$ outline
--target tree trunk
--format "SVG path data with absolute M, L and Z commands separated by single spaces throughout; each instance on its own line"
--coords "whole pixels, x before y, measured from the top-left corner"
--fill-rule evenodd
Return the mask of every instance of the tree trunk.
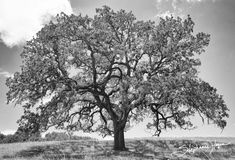
M 114 145 L 113 149 L 117 151 L 124 151 L 128 149 L 125 146 L 124 132 L 125 124 L 124 125 L 117 122 L 115 123 L 114 124 Z

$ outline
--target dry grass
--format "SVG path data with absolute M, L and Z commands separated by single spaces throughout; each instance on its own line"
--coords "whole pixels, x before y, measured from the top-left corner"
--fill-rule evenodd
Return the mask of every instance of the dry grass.
M 43 146 L 59 144 L 61 142 L 55 141 L 53 142 L 31 142 L 17 143 L 1 144 L 0 145 L 0 159 L 4 158 L 5 155 L 5 157 L 9 156 L 9 157 L 18 153 L 24 150 L 29 150 L 33 147 L 43 147 Z M 19 157 L 18 158 L 19 160 Z
M 126 139 L 126 145 L 129 149 L 129 151 L 121 152 L 113 151 L 112 149 L 113 141 L 105 141 L 85 140 L 73 141 L 51 142 L 32 142 L 24 143 L 2 144 L 0 146 L 0 159 L 5 160 L 74 160 L 81 159 L 90 160 L 127 160 L 131 159 L 138 160 L 146 159 L 169 160 L 199 160 L 203 159 L 208 160 L 222 160 L 224 159 L 235 160 L 235 144 L 231 142 L 235 142 L 235 139 L 227 138 L 228 139 L 190 138 L 179 139 L 177 138 L 152 138 L 146 139 Z

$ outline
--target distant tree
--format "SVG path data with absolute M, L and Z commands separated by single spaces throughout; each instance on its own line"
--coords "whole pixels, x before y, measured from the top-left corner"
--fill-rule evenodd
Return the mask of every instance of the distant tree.
M 0 142 L 1 144 L 3 140 L 6 136 L 0 132 Z
M 16 132 L 15 132 L 13 136 L 17 137 L 16 140 L 17 138 L 16 142 L 23 142 L 27 141 L 29 137 L 28 133 L 24 131 L 21 127 L 19 127 Z
M 38 141 L 42 140 L 41 135 L 39 132 L 32 134 L 32 132 L 28 132 L 28 131 L 21 127 L 20 126 L 14 134 L 5 135 L 0 133 L 0 143 L 15 143 L 19 142 L 32 141 Z
M 156 136 L 161 133 L 162 129 L 179 127 L 185 129 L 194 128 L 189 118 L 197 114 L 204 120 L 205 119 L 223 129 L 226 125 L 225 117 L 228 117 L 228 110 L 223 99 L 212 86 L 198 77 L 198 68 L 201 63 L 198 57 L 209 43 L 210 35 L 203 33 L 193 34 L 194 23 L 190 17 L 185 19 L 169 17 L 160 20 L 159 24 L 149 21 L 137 21 L 133 13 L 122 10 L 116 12 L 105 5 L 102 9 L 97 9 L 94 18 L 80 15 L 74 15 L 68 16 L 63 13 L 41 29 L 33 39 L 27 42 L 21 55 L 23 62 L 20 72 L 16 72 L 13 78 L 8 78 L 6 84 L 9 88 L 7 95 L 8 102 L 13 102 L 22 105 L 29 117 L 33 113 L 34 117 L 40 124 L 40 129 L 45 130 L 52 126 L 73 130 L 82 130 L 86 132 L 98 132 L 104 135 L 114 135 L 114 150 L 125 150 L 124 131 L 135 122 L 140 122 L 146 117 L 151 117 L 153 122 L 148 124 L 148 128 L 156 128 Z
M 13 135 L 11 134 L 5 135 L 1 133 L 0 134 L 0 143 L 11 143 L 18 142 L 19 141 L 19 137 L 14 134 Z
M 2 143 L 15 143 L 20 142 L 20 137 L 18 135 L 12 134 L 8 134 L 10 135 L 6 135 L 4 139 L 3 138 Z
M 33 141 L 40 141 L 42 138 L 40 132 L 32 132 L 32 131 L 22 127 L 19 127 L 15 133 L 14 135 L 18 137 L 18 142 Z
M 39 115 L 28 111 L 29 110 L 25 110 L 24 113 L 24 115 L 22 115 L 20 120 L 17 121 L 19 125 L 19 126 L 15 134 L 16 135 L 17 135 L 22 138 L 21 139 L 20 141 L 40 141 L 41 139 L 40 126 Z

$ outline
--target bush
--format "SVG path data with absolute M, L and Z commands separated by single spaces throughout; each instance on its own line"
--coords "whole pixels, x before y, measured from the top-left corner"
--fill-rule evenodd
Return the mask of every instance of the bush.
M 0 142 L 1 144 L 3 140 L 6 136 L 4 134 L 0 133 Z
M 40 133 L 34 133 L 36 134 L 32 134 L 28 139 L 28 141 L 41 141 L 44 139 L 42 138 Z
M 5 135 L 0 133 L 0 143 L 14 143 L 18 142 L 35 141 L 56 141 L 73 140 L 94 140 L 96 139 L 86 136 L 81 136 L 71 135 L 65 132 L 55 132 L 47 133 L 45 136 L 45 138 L 42 138 L 40 133 L 28 134 L 27 133 L 22 131 L 18 129 L 13 135 Z
M 4 139 L 3 138 L 2 143 L 13 143 L 20 142 L 21 137 L 17 135 L 13 134 L 15 135 L 6 135 Z
M 30 141 L 40 141 L 42 139 L 41 136 L 40 132 L 37 130 L 36 131 L 28 128 L 23 128 L 25 127 L 20 126 L 17 130 L 14 135 L 17 135 L 19 138 L 19 142 Z
M 81 136 L 71 135 L 65 132 L 50 132 L 52 133 L 47 133 L 45 136 L 45 140 L 48 141 L 56 141 L 71 140 L 93 140 L 95 139 L 87 136 Z
M 97 139 L 87 136 L 73 136 L 72 135 L 71 140 L 95 140 Z
M 58 141 L 69 140 L 70 139 L 69 135 L 64 132 L 50 132 L 52 133 L 47 133 L 45 136 L 45 140 L 48 141 Z
M 0 133 L 0 143 L 14 143 L 18 142 L 33 141 L 40 141 L 42 140 L 41 135 L 39 132 L 31 134 L 29 134 L 26 132 L 24 132 L 18 129 L 14 134 L 9 135 L 5 135 Z

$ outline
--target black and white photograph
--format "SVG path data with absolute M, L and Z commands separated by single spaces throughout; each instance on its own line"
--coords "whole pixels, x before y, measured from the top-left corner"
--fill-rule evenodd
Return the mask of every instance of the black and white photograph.
M 230 0 L 0 0 L 0 160 L 151 160 L 235 160 L 235 29 L 235 0 Z

